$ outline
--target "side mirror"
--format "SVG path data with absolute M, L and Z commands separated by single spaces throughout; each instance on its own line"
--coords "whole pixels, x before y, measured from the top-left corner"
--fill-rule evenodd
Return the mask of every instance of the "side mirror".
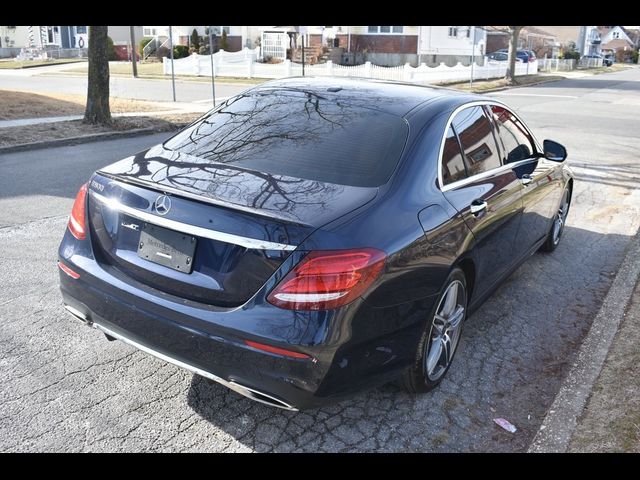
M 545 139 L 543 143 L 544 157 L 549 160 L 559 162 L 563 162 L 567 157 L 567 153 L 566 148 L 562 145 L 552 140 Z

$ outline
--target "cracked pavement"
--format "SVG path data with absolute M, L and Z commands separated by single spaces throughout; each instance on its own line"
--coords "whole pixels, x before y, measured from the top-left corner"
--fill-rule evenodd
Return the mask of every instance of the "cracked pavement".
M 517 109 L 540 140 L 550 137 L 566 145 L 577 182 L 563 242 L 553 254 L 535 254 L 466 322 L 454 364 L 439 388 L 426 395 L 411 396 L 392 383 L 332 406 L 302 413 L 286 412 L 253 402 L 218 385 L 117 342 L 108 342 L 100 332 L 86 327 L 63 311 L 58 286 L 56 253 L 77 188 L 94 169 L 162 140 L 162 135 L 108 141 L 0 156 L 0 411 L 0 451 L 213 451 L 217 452 L 362 451 L 526 451 L 573 360 L 576 351 L 612 281 L 628 243 L 640 224 L 640 151 L 638 108 L 640 104 L 640 69 L 499 92 L 496 97 Z M 491 421 L 497 417 L 506 418 L 519 429 L 513 434 L 503 431 Z

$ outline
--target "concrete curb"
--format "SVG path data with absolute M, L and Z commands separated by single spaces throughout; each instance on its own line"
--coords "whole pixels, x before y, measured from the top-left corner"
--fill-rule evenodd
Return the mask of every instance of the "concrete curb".
M 155 133 L 160 133 L 164 130 L 158 130 L 152 127 L 142 128 L 119 132 L 108 132 L 93 134 L 83 136 L 33 142 L 26 144 L 21 144 L 4 147 L 0 147 L 0 155 L 14 152 L 73 145 L 105 140 L 133 137 L 138 136 Z M 176 125 L 176 131 L 183 127 L 180 125 Z M 170 130 L 165 131 L 170 132 Z
M 583 411 L 594 384 L 598 377 L 635 288 L 636 282 L 640 274 L 640 230 L 631 241 L 621 266 L 581 347 L 576 360 L 564 381 L 540 428 L 528 449 L 528 453 L 562 453 L 566 452 L 575 431 L 578 419 Z

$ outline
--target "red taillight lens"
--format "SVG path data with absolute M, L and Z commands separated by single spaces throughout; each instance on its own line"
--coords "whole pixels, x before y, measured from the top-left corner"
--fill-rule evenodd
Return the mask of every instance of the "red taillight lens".
M 308 359 L 312 358 L 308 355 L 300 352 L 297 352 L 280 348 L 248 340 L 245 340 L 245 344 L 253 348 L 263 351 L 289 357 L 300 359 Z
M 58 261 L 58 267 L 64 272 L 71 277 L 75 279 L 79 279 L 80 275 L 69 267 L 62 263 L 62 262 Z
M 348 304 L 367 290 L 380 273 L 384 265 L 386 256 L 384 252 L 370 248 L 356 250 L 314 251 L 310 253 L 289 273 L 285 277 L 268 296 L 267 300 L 274 305 L 282 308 L 298 310 L 323 310 L 336 308 Z
M 86 237 L 86 224 L 85 220 L 86 210 L 86 206 L 87 184 L 84 184 L 79 190 L 74 202 L 68 223 L 68 227 L 72 235 L 79 240 L 84 240 Z

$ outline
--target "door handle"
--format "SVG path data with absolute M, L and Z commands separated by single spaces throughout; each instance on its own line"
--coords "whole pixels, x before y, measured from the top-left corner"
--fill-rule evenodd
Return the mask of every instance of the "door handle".
M 475 200 L 470 204 L 470 209 L 471 213 L 477 216 L 478 215 L 483 211 L 487 209 L 487 202 L 483 200 Z
M 527 174 L 523 174 L 521 177 L 521 180 L 522 184 L 526 186 L 527 185 L 533 182 L 533 178 L 531 175 Z

